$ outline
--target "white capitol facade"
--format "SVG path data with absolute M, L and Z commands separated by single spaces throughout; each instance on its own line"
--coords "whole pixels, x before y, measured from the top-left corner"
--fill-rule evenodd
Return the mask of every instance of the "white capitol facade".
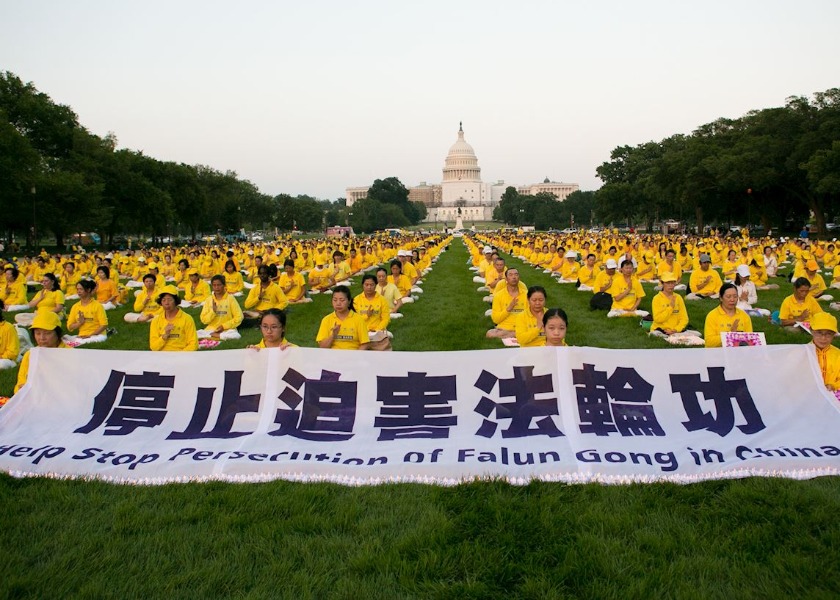
M 409 200 L 421 202 L 427 206 L 427 222 L 455 221 L 459 216 L 466 221 L 491 221 L 494 209 L 499 203 L 507 186 L 502 179 L 494 183 L 486 183 L 481 181 L 481 172 L 475 152 L 471 145 L 465 141 L 463 129 L 460 125 L 456 142 L 450 147 L 443 170 L 442 184 L 428 185 L 424 182 L 417 186 L 409 188 Z M 524 186 L 516 186 L 518 193 L 526 195 L 534 195 L 545 192 L 555 195 L 558 201 L 562 201 L 573 192 L 579 190 L 579 185 L 575 183 L 551 182 L 547 177 L 543 182 Z M 352 206 L 354 202 L 367 197 L 369 186 L 346 188 L 347 207 Z

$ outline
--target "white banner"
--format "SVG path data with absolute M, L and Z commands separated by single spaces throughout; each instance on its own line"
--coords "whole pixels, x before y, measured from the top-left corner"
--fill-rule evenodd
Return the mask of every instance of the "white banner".
M 756 475 L 802 478 L 840 474 L 840 403 L 823 388 L 813 350 L 806 345 L 719 349 L 607 350 L 592 348 L 545 348 L 439 353 L 383 353 L 336 351 L 305 348 L 178 353 L 33 349 L 29 384 L 0 411 L 0 469 L 16 476 L 90 477 L 119 482 L 150 484 L 196 480 L 261 481 L 276 479 L 366 484 L 400 481 L 451 484 L 478 477 L 503 478 L 516 484 L 536 479 L 569 482 L 695 481 Z

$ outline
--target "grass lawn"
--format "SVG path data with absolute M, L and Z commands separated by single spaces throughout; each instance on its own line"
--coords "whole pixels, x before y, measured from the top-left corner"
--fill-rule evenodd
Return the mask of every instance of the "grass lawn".
M 759 478 L 678 486 L 671 484 L 614 486 L 537 483 L 517 488 L 501 482 L 471 483 L 452 488 L 404 484 L 362 488 L 280 482 L 261 484 L 176 484 L 157 487 L 121 486 L 92 482 L 39 479 L 19 480 L 0 475 L 0 547 L 6 566 L 0 582 L 0 598 L 264 597 L 313 598 L 557 598 L 561 597 L 620 598 L 678 597 L 697 598 L 840 597 L 840 478 L 797 481 Z M 483 338 L 491 323 L 466 264 L 466 248 L 456 239 L 426 279 L 420 302 L 404 307 L 405 318 L 392 323 L 395 350 L 457 350 L 501 347 L 501 343 Z M 507 264 L 520 266 L 523 282 L 546 286 L 549 306 L 563 306 L 570 316 L 569 344 L 617 348 L 665 348 L 662 340 L 647 337 L 636 319 L 607 320 L 604 313 L 588 310 L 589 295 L 557 283 L 512 257 Z M 316 296 L 314 302 L 290 310 L 288 338 L 299 345 L 313 346 L 320 318 L 330 310 L 329 296 Z M 101 348 L 146 349 L 148 326 L 122 323 L 123 309 L 108 314 L 118 331 Z M 807 343 L 806 335 L 789 334 L 761 319 L 753 319 L 754 329 L 765 332 L 770 343 Z M 782 290 L 759 292 L 759 306 L 776 310 L 791 287 L 781 278 Z M 711 304 L 687 303 L 692 325 L 700 329 Z M 0 394 L 10 394 L 15 373 L 0 372 Z M 242 347 L 259 339 L 252 329 L 237 343 L 225 342 L 223 348 Z M 648 286 L 642 308 L 649 308 L 653 292 Z

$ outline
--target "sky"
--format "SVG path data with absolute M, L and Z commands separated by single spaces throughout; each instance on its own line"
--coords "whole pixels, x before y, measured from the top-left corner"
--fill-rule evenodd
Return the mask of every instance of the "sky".
M 578 183 L 586 191 L 601 186 L 595 171 L 618 145 L 635 145 L 685 132 L 722 117 L 737 118 L 752 110 L 783 105 L 789 96 L 807 96 L 840 85 L 840 3 L 835 0 L 621 1 L 437 1 L 404 3 L 389 1 L 230 1 L 0 0 L 0 71 L 10 71 L 78 114 L 80 123 L 96 135 L 116 134 L 118 147 L 138 150 L 159 160 L 208 165 L 221 171 L 234 171 L 268 194 L 306 194 L 327 200 L 345 196 L 345 187 L 370 185 L 375 179 L 396 176 L 407 186 L 440 182 L 447 150 L 456 141 L 459 121 L 476 153 L 483 180 L 522 185 L 544 180 Z

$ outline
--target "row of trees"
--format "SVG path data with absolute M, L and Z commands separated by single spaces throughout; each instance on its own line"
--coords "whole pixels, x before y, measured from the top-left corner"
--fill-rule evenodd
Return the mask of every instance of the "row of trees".
M 283 230 L 319 231 L 326 225 L 350 223 L 362 231 L 419 222 L 425 215 L 425 209 L 408 202 L 408 192 L 396 178 L 375 181 L 370 198 L 356 211 L 348 210 L 342 197 L 335 201 L 283 194 L 274 197 L 264 194 L 253 184 L 231 171 L 222 172 L 207 166 L 161 161 L 134 150 L 116 148 L 118 139 L 112 134 L 100 138 L 83 127 L 70 107 L 54 103 L 50 97 L 8 71 L 0 74 L 0 231 L 7 241 L 22 240 L 33 246 L 48 233 L 55 237 L 57 246 L 65 246 L 76 231 L 98 231 L 109 246 L 121 234 L 143 235 L 159 239 L 182 236 L 194 239 L 201 233 L 234 232 L 243 229 L 252 230 L 276 227 Z
M 614 148 L 609 160 L 596 169 L 605 185 L 595 193 L 595 212 L 603 222 L 644 222 L 650 227 L 657 218 L 674 218 L 691 221 L 701 230 L 705 223 L 761 224 L 766 228 L 783 229 L 786 223 L 798 228 L 812 216 L 817 229 L 824 234 L 826 218 L 837 212 L 840 195 L 840 88 L 814 94 L 813 98 L 790 97 L 785 106 L 753 111 L 738 119 L 720 119 L 697 128 L 691 135 L 677 134 L 657 142 Z
M 409 201 L 409 191 L 396 176 L 384 179 L 377 179 L 370 188 L 366 198 L 357 201 L 348 210 L 349 222 L 356 232 L 369 232 L 394 227 L 400 227 L 419 224 L 427 215 L 426 206 L 422 203 Z
M 560 229 L 578 226 L 590 226 L 596 223 L 593 210 L 594 202 L 594 191 L 575 191 L 562 202 L 558 202 L 556 196 L 545 192 L 534 195 L 519 194 L 514 186 L 506 187 L 498 206 L 493 211 L 493 219 L 511 225 L 533 225 L 537 230 Z

